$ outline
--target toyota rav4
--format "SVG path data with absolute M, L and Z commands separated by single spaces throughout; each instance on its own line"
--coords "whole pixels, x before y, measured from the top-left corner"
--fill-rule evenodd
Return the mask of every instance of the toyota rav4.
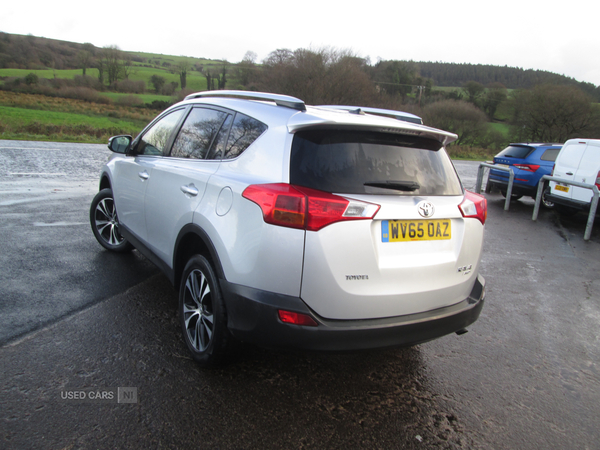
M 185 341 L 194 359 L 206 367 L 220 361 L 232 337 L 265 346 L 329 351 L 354 350 L 417 344 L 454 332 L 461 333 L 478 318 L 484 302 L 485 282 L 479 271 L 488 205 L 483 197 L 464 190 L 444 146 L 458 136 L 416 123 L 415 116 L 371 108 L 333 106 L 311 107 L 295 97 L 255 92 L 218 91 L 193 94 L 162 113 L 137 136 L 115 136 L 108 143 L 114 153 L 101 171 L 99 191 L 90 208 L 91 227 L 100 245 L 117 252 L 135 248 L 161 268 L 178 291 L 180 323 Z

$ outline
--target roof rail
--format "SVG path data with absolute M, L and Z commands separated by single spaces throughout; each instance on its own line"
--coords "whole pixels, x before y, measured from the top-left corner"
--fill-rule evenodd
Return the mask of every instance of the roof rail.
M 420 124 L 423 124 L 422 118 L 413 114 L 399 111 L 376 108 L 341 105 L 321 105 L 318 107 L 322 108 L 335 109 L 348 111 L 358 113 L 364 113 L 389 117 L 408 122 Z
M 285 95 L 275 94 L 260 92 L 233 90 L 215 90 L 211 91 L 205 91 L 192 94 L 185 97 L 185 100 L 208 97 L 234 97 L 246 99 L 273 101 L 276 105 L 293 109 L 300 111 L 306 111 L 306 107 L 304 101 L 294 97 Z

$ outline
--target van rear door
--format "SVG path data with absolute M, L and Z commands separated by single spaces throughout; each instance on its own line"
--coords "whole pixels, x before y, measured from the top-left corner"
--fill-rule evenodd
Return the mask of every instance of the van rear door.
M 593 185 L 596 181 L 596 179 L 600 170 L 600 142 L 591 140 L 589 140 L 581 159 L 578 170 L 575 174 L 574 180 L 580 182 Z M 572 191 L 572 199 L 577 201 L 590 202 L 593 194 L 591 190 L 573 186 Z
M 583 140 L 574 139 L 566 142 L 557 157 L 553 176 L 570 181 L 575 181 L 575 176 L 579 168 L 581 160 L 587 146 L 587 141 Z M 552 194 L 561 197 L 569 199 L 573 199 L 573 186 L 565 184 L 557 183 L 552 181 L 550 184 Z

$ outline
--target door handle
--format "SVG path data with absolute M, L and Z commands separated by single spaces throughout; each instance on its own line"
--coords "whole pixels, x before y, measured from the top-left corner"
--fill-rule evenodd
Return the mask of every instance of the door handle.
M 572 176 L 574 174 L 571 172 L 567 172 L 566 175 Z
M 149 178 L 149 174 L 145 171 L 143 171 L 138 173 L 139 177 L 144 181 L 148 179 Z
M 197 188 L 195 187 L 193 183 L 189 185 L 188 186 L 184 185 L 180 187 L 180 189 L 184 194 L 192 196 L 197 196 L 199 192 Z

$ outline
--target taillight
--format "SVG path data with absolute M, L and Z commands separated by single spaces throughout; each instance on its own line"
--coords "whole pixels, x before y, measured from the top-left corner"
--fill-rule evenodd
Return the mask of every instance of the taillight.
M 487 218 L 487 200 L 482 196 L 475 193 L 469 191 L 465 191 L 465 195 L 463 201 L 459 206 L 462 215 L 466 218 L 475 218 L 479 220 L 484 225 Z
M 540 167 L 540 165 L 526 164 L 514 164 L 514 167 L 519 168 L 519 169 L 531 172 L 533 172 L 537 171 Z
M 600 170 L 597 175 L 596 182 L 595 180 L 595 184 L 600 190 Z
M 261 208 L 265 222 L 273 225 L 317 231 L 333 223 L 350 220 L 372 219 L 379 209 L 379 205 L 350 199 L 313 189 L 281 183 L 273 184 L 252 185 L 247 187 L 241 195 L 255 203 Z

